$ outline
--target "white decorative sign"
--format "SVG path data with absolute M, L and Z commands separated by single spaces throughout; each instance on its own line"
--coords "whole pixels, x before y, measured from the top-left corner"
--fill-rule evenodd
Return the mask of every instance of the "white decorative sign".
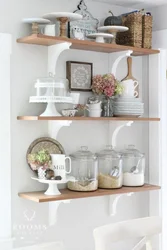
M 87 7 L 84 1 L 85 0 L 81 0 L 79 6 L 78 4 L 78 9 L 75 11 L 73 12 L 79 14 L 83 16 L 83 18 L 82 20 L 74 21 L 70 22 L 69 25 L 69 37 L 72 38 L 82 40 L 89 40 L 86 36 L 97 32 L 98 25 L 99 23 L 98 19 L 95 19 L 90 12 L 87 11 Z

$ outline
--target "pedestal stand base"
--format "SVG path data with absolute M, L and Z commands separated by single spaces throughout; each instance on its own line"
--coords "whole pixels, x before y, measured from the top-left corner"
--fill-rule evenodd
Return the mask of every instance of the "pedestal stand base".
M 57 110 L 55 104 L 56 103 L 48 103 L 46 108 L 45 111 L 39 116 L 61 116 L 61 115 Z

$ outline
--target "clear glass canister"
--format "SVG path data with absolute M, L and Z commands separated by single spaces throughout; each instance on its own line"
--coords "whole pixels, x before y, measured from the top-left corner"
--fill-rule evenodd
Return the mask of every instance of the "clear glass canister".
M 145 155 L 138 150 L 136 149 L 134 145 L 128 145 L 127 149 L 121 152 L 123 163 L 123 185 L 126 186 L 140 186 L 144 185 L 145 181 Z
M 74 180 L 70 181 L 69 181 L 67 185 L 68 189 L 75 191 L 93 191 L 97 190 L 98 186 L 98 181 L 97 177 L 98 175 L 97 160 L 96 155 L 89 151 L 88 152 L 88 147 L 84 146 L 82 146 L 80 150 L 75 153 L 70 155 L 72 162 L 72 169 L 71 174 L 74 178 Z
M 99 172 L 98 177 L 98 186 L 99 188 L 114 189 L 121 188 L 123 183 L 122 163 L 121 155 L 112 148 L 113 147 L 109 145 L 108 147 L 107 145 L 105 150 L 103 150 L 97 154 L 98 160 L 98 168 Z

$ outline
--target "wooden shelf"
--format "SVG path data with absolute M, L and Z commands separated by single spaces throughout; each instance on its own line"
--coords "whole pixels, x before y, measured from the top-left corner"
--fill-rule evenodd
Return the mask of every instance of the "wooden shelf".
M 92 51 L 107 53 L 119 52 L 122 51 L 128 50 L 132 50 L 134 51 L 133 55 L 136 56 L 140 56 L 147 55 L 156 54 L 160 52 L 159 50 L 148 49 L 138 48 L 128 46 L 124 46 L 115 44 L 99 43 L 93 41 L 81 40 L 73 39 L 58 37 L 48 36 L 40 34 L 34 34 L 29 36 L 17 39 L 18 44 L 19 43 L 32 44 L 38 45 L 49 46 L 62 43 L 65 42 L 71 42 L 72 44 L 71 48 L 74 49 Z
M 155 118 L 141 117 L 135 118 L 137 117 L 62 117 L 64 116 L 58 117 L 53 117 L 35 116 L 19 116 L 18 115 L 17 120 L 32 121 L 38 121 L 36 120 L 47 121 L 51 120 L 60 121 L 66 120 L 73 121 L 160 121 L 160 118 Z
M 63 194 L 56 196 L 50 196 L 44 195 L 44 191 L 40 192 L 34 192 L 22 193 L 18 193 L 19 197 L 29 200 L 40 203 L 45 202 L 57 201 L 64 200 L 85 198 L 102 196 L 111 195 L 121 194 L 143 192 L 147 191 L 160 190 L 161 188 L 160 186 L 145 184 L 144 186 L 140 187 L 123 187 L 120 189 L 111 190 L 107 189 L 98 189 L 97 191 L 91 192 L 76 192 L 65 189 L 61 190 L 61 193 Z

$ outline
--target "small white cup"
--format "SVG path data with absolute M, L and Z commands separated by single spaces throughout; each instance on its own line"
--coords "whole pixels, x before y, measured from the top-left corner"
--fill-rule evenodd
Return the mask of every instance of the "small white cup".
M 122 81 L 121 84 L 124 88 L 124 90 L 121 96 L 124 97 L 136 97 L 138 96 L 138 92 L 134 90 L 136 89 L 136 88 L 139 84 L 138 82 L 131 79 L 127 79 L 129 80 Z
M 66 174 L 72 173 L 71 172 L 71 158 L 69 157 L 64 156 L 66 155 L 60 154 L 51 154 L 52 163 L 52 167 L 54 171 L 56 177 L 57 176 L 61 176 L 63 180 L 64 179 L 66 178 Z M 69 161 L 69 171 L 66 170 L 66 162 L 64 162 L 68 159 Z

